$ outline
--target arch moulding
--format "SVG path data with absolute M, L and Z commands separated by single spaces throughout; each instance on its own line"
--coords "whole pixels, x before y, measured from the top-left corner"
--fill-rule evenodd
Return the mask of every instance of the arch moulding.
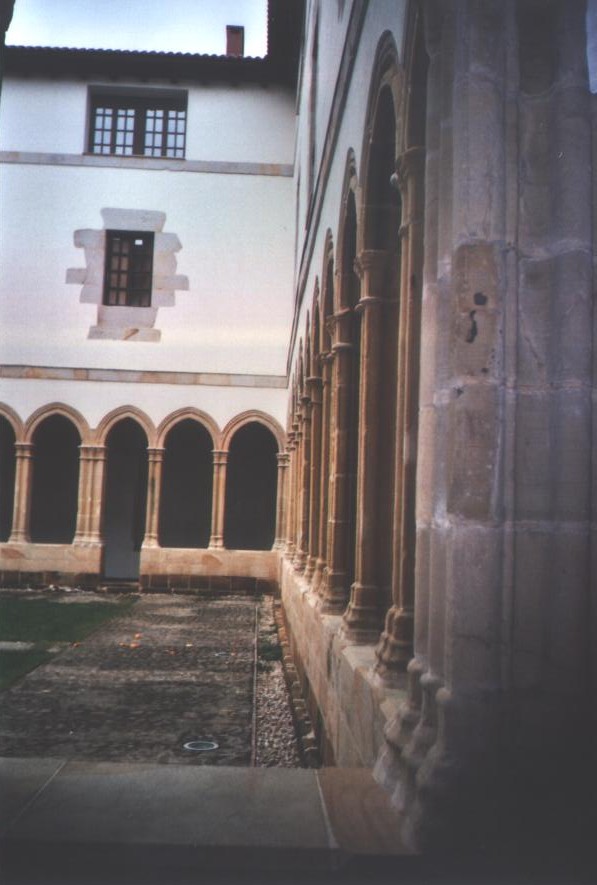
M 220 442 L 221 432 L 216 422 L 206 413 L 194 407 L 183 407 L 173 412 L 164 418 L 160 423 L 156 431 L 156 445 L 160 448 L 164 447 L 167 435 L 176 425 L 185 420 L 192 420 L 202 426 L 210 435 L 212 442 L 212 448 L 217 451 L 220 447 Z
M 55 402 L 41 407 L 34 411 L 25 424 L 24 431 L 24 441 L 30 444 L 37 428 L 45 419 L 57 415 L 64 417 L 74 424 L 79 434 L 81 444 L 88 444 L 91 438 L 91 430 L 86 420 L 79 411 L 65 404 L 59 402 Z
M 222 433 L 222 450 L 229 451 L 231 441 L 235 433 L 242 427 L 250 423 L 259 423 L 263 425 L 272 432 L 276 440 L 279 452 L 283 452 L 285 445 L 285 434 L 283 429 L 277 421 L 266 413 L 258 410 L 249 410 L 236 416 L 228 422 Z
M 156 445 L 156 431 L 152 421 L 143 411 L 133 406 L 123 406 L 115 409 L 110 412 L 104 417 L 95 430 L 94 438 L 94 442 L 99 445 L 105 445 L 107 437 L 109 433 L 116 423 L 126 418 L 130 418 L 140 425 L 146 434 L 148 448 L 154 448 Z
M 24 430 L 23 422 L 16 412 L 9 406 L 3 403 L 0 403 L 0 416 L 5 418 L 12 428 L 15 435 L 15 442 L 21 442 L 23 438 Z

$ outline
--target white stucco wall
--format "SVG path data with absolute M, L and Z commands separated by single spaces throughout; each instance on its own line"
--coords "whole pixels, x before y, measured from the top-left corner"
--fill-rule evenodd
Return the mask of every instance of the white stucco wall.
M 106 415 L 115 409 L 125 406 L 134 406 L 144 412 L 157 427 L 162 420 L 180 408 L 197 408 L 210 416 L 222 431 L 231 419 L 246 411 L 258 409 L 273 417 L 285 428 L 287 391 L 283 389 L 154 384 L 14 379 L 0 379 L 0 401 L 11 407 L 24 423 L 38 409 L 55 402 L 74 408 L 82 414 L 91 428 L 96 427 Z
M 287 89 L 271 85 L 265 86 L 250 84 L 232 86 L 221 83 L 203 84 L 156 82 L 147 84 L 131 81 L 130 85 L 137 89 L 141 86 L 188 91 L 188 100 L 186 160 L 273 163 L 292 163 L 294 147 L 294 99 Z M 0 150 L 81 154 L 87 150 L 86 127 L 89 85 L 126 88 L 127 81 L 114 82 L 99 78 L 89 82 L 75 82 L 64 79 L 49 81 L 17 77 L 6 77 L 3 83 L 0 107 Z

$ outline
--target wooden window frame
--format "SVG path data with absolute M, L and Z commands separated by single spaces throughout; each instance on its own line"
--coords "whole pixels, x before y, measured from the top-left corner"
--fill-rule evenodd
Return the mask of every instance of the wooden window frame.
M 154 233 L 146 231 L 106 230 L 106 239 L 103 305 L 114 307 L 151 307 L 153 274 Z
M 114 92 L 93 91 L 90 95 L 89 129 L 87 150 L 90 154 L 107 156 L 136 156 L 184 159 L 186 148 L 187 109 L 187 92 L 159 94 L 139 94 L 122 91 Z

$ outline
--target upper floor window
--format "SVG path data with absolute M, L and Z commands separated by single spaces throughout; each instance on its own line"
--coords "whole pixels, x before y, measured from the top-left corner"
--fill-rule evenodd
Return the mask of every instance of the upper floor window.
M 138 307 L 151 307 L 152 275 L 154 234 L 150 232 L 136 232 L 107 230 L 106 235 L 106 264 L 103 301 L 104 305 Z
M 88 148 L 90 153 L 115 155 L 184 158 L 185 152 L 187 93 L 156 90 L 152 93 L 133 91 L 95 91 L 91 91 L 90 126 Z

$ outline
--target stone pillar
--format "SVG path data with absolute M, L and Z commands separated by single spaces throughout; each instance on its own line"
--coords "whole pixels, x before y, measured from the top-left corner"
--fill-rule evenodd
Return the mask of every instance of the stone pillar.
M 345 308 L 334 314 L 332 351 L 333 357 L 332 388 L 334 392 L 332 420 L 332 440 L 330 454 L 330 492 L 327 546 L 328 560 L 322 597 L 322 610 L 326 613 L 341 614 L 344 610 L 349 599 L 348 544 L 348 523 L 349 491 L 348 485 L 349 461 L 348 441 L 349 437 L 349 428 L 351 369 L 354 350 L 351 338 L 352 310 Z
M 101 522 L 106 454 L 106 446 L 84 445 L 79 446 L 80 454 L 79 488 L 77 521 L 74 543 L 88 545 L 101 543 Z
M 302 473 L 302 455 L 303 449 L 302 416 L 298 403 L 293 422 L 295 443 L 294 462 L 293 485 L 293 498 L 294 502 L 293 511 L 293 556 L 292 561 L 294 565 L 301 560 L 300 534 L 300 526 L 302 507 L 302 487 L 301 483 Z
M 15 447 L 15 475 L 14 496 L 12 530 L 9 543 L 27 543 L 29 539 L 29 527 L 32 484 L 32 468 L 34 445 L 30 443 L 16 442 Z
M 287 501 L 288 495 L 287 483 L 288 477 L 289 455 L 285 452 L 277 453 L 277 491 L 276 514 L 276 529 L 273 549 L 280 550 L 285 550 Z
M 311 408 L 310 432 L 309 505 L 308 534 L 308 554 L 304 577 L 308 580 L 312 580 L 315 570 L 318 554 L 320 507 L 321 444 L 322 422 L 322 379 L 318 376 L 313 376 L 307 379 Z
M 356 309 L 361 315 L 360 386 L 358 436 L 357 501 L 355 579 L 351 589 L 350 603 L 344 617 L 343 632 L 347 639 L 360 644 L 378 640 L 381 625 L 379 589 L 377 578 L 378 484 L 378 439 L 381 432 L 381 420 L 379 396 L 382 368 L 380 354 L 382 345 L 384 314 L 384 290 L 387 282 L 388 252 L 368 250 L 359 255 L 358 266 L 361 277 L 361 297 Z
M 312 405 L 310 397 L 306 390 L 301 399 L 300 459 L 298 471 L 300 484 L 297 541 L 297 550 L 295 555 L 294 564 L 295 571 L 300 573 L 305 571 L 308 554 L 309 532 L 310 496 L 310 468 L 311 446 L 311 417 Z
M 161 448 L 148 448 L 148 487 L 145 534 L 142 546 L 144 548 L 159 546 L 158 535 L 162 468 L 165 449 Z
M 322 387 L 321 426 L 321 443 L 318 457 L 320 465 L 319 513 L 318 526 L 317 555 L 312 583 L 314 591 L 322 596 L 323 590 L 324 573 L 327 566 L 327 556 L 328 522 L 330 487 L 331 420 L 331 384 L 333 355 L 330 353 L 320 354 Z
M 213 455 L 212 511 L 211 526 L 211 533 L 209 543 L 209 547 L 219 549 L 224 548 L 224 532 L 225 498 L 228 451 L 214 450 Z
M 398 361 L 397 409 L 396 414 L 397 436 L 395 474 L 395 503 L 393 521 L 393 536 L 394 558 L 392 577 L 392 606 L 387 613 L 385 627 L 377 652 L 378 660 L 377 671 L 389 682 L 396 681 L 397 671 L 405 669 L 412 656 L 413 644 L 415 557 L 416 535 L 415 510 L 418 424 L 421 301 L 423 266 L 424 173 L 425 153 L 424 147 L 411 147 L 398 159 L 397 168 L 402 198 L 401 255 Z
M 287 474 L 287 503 L 285 524 L 286 540 L 285 553 L 287 558 L 292 561 L 295 550 L 294 515 L 296 506 L 295 495 L 296 450 L 296 440 L 294 428 L 287 432 L 287 449 L 289 461 Z

